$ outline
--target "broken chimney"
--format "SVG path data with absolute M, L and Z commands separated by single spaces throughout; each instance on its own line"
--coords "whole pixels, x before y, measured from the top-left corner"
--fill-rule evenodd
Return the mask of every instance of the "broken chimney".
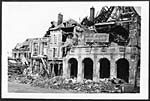
M 94 21 L 94 17 L 95 9 L 96 8 L 92 7 L 90 9 L 90 21 L 94 22 L 92 21 Z
M 58 22 L 57 23 L 58 25 L 62 23 L 63 21 L 63 16 L 60 12 L 58 15 Z

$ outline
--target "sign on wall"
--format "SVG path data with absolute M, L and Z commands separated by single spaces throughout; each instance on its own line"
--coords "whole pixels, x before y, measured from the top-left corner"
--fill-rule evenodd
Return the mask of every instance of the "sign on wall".
M 109 34 L 103 33 L 88 33 L 90 34 L 86 34 L 85 37 L 85 42 L 109 42 Z

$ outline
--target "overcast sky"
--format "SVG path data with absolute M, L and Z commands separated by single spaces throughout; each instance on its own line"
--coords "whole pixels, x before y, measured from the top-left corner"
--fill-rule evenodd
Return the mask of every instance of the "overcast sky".
M 51 21 L 57 21 L 58 16 L 58 12 L 59 13 L 63 14 L 63 19 L 66 20 L 70 18 L 75 19 L 73 20 L 79 21 L 79 17 L 82 20 L 85 16 L 89 16 L 91 6 L 92 8 L 92 5 L 95 9 L 95 14 L 100 11 L 102 6 L 106 6 L 113 5 L 116 3 L 102 2 L 57 2 L 3 2 L 2 5 L 2 34 L 3 42 L 5 42 L 6 46 L 7 47 L 5 47 L 7 51 L 11 51 L 12 47 L 13 49 L 17 43 L 20 43 L 24 41 L 28 38 L 32 38 L 41 37 L 45 34 L 49 27 Z M 139 14 L 141 13 L 140 8 L 136 7 L 136 9 Z M 128 2 L 120 5 L 126 5 L 133 4 Z M 118 3 L 119 5 L 121 4 L 119 3 Z

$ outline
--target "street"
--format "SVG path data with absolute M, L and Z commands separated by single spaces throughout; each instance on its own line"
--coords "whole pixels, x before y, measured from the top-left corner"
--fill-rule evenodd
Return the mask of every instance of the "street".
M 60 90 L 54 89 L 48 88 L 50 89 L 45 88 L 33 87 L 28 84 L 21 84 L 14 81 L 12 82 L 8 82 L 8 92 L 11 93 L 75 93 L 75 91 L 72 91 L 68 90 L 70 91 L 64 90 Z

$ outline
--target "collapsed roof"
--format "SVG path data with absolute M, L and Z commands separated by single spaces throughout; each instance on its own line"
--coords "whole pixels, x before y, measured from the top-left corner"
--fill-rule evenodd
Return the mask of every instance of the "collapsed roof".
M 33 38 L 29 38 L 27 39 L 22 43 L 17 43 L 17 44 L 14 49 L 17 50 L 28 50 L 29 48 L 29 44 L 30 46 L 31 41 L 33 41 Z
M 94 16 L 94 21 L 92 22 L 86 17 L 82 20 L 81 24 L 84 25 L 91 26 L 98 23 L 111 22 L 115 21 L 124 20 L 130 19 L 131 16 L 139 16 L 135 9 L 133 8 L 135 7 L 129 6 L 113 6 L 107 7 L 109 6 L 106 6 L 102 7 L 102 8 L 99 14 L 95 17 Z
M 124 23 L 131 21 L 131 18 L 134 17 L 140 17 L 134 8 L 135 7 L 129 6 L 109 6 L 111 7 L 103 6 L 99 14 L 95 17 L 94 16 L 93 20 L 89 19 L 86 17 L 82 20 L 81 24 L 80 24 L 76 21 L 72 19 L 65 21 L 58 25 L 53 28 L 50 27 L 46 34 L 44 35 L 46 36 L 50 35 L 50 31 L 61 30 L 65 33 L 62 34 L 69 34 L 69 32 L 73 32 L 74 31 L 74 27 L 78 26 L 79 27 L 83 30 L 81 31 L 85 33 L 83 34 L 94 33 L 105 33 L 110 34 L 110 40 L 108 41 L 112 42 L 112 41 L 117 43 L 120 44 L 128 42 L 129 34 L 128 28 L 123 27 L 123 26 L 117 24 L 119 23 L 126 22 Z M 94 13 L 90 14 L 91 15 Z M 118 29 L 119 27 L 119 31 Z
M 94 26 L 96 31 L 99 33 L 109 33 L 110 35 L 110 42 L 112 42 L 112 41 L 117 43 L 121 45 L 123 45 L 127 43 L 128 43 L 129 39 L 128 40 L 129 36 L 129 26 L 128 26 L 130 21 L 132 21 L 132 17 L 136 17 L 140 18 L 140 17 L 134 8 L 135 7 L 129 6 L 113 6 L 107 7 L 109 6 L 104 6 L 96 17 L 93 18 L 93 22 L 90 18 L 89 20 L 86 16 L 82 21 L 81 24 L 88 27 Z M 125 23 L 129 23 L 124 26 L 123 26 L 119 24 L 123 22 L 125 25 Z M 90 11 L 90 13 L 92 13 L 95 11 Z

